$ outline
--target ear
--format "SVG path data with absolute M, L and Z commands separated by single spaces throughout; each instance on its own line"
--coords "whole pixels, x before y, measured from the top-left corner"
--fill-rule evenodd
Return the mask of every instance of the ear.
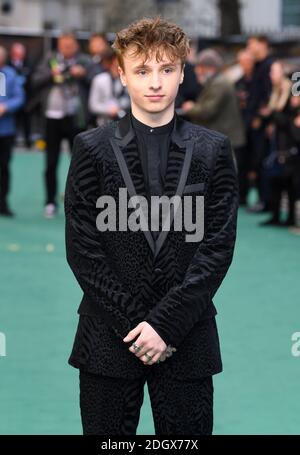
M 121 82 L 124 87 L 126 87 L 126 78 L 125 74 L 123 70 L 120 66 L 118 66 L 118 70 Z
M 180 83 L 181 85 L 184 79 L 184 75 L 185 63 L 182 68 L 180 80 Z

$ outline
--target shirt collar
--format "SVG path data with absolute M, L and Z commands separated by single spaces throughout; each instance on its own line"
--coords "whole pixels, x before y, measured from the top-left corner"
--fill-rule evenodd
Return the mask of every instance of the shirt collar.
M 151 127 L 141 122 L 131 113 L 131 117 L 132 125 L 134 129 L 139 131 L 142 133 L 150 135 L 154 135 L 167 134 L 172 132 L 174 127 L 175 117 L 175 112 L 171 121 L 164 125 L 157 127 Z

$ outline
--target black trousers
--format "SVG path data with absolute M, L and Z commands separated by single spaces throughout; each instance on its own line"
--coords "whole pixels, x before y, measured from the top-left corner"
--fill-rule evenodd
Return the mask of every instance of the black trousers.
M 257 187 L 259 194 L 260 201 L 267 207 L 269 206 L 271 194 L 270 181 L 266 172 L 264 168 L 264 162 L 265 158 L 269 155 L 270 151 L 270 141 L 265 135 L 265 128 L 263 127 L 257 130 L 252 130 L 251 134 L 252 146 L 252 155 L 250 169 L 257 173 Z
M 31 147 L 31 113 L 28 113 L 24 108 L 19 110 L 16 114 L 16 119 L 18 132 L 22 131 L 24 135 L 24 139 L 27 147 Z
M 179 380 L 174 377 L 167 377 L 158 370 L 151 369 L 149 364 L 149 370 L 143 377 L 136 379 L 115 378 L 91 374 L 80 370 L 80 403 L 83 434 L 106 435 L 135 435 L 138 424 L 144 396 L 144 385 L 147 381 L 156 435 L 180 435 L 184 434 L 203 435 L 211 435 L 213 427 L 213 383 L 212 376 L 194 380 Z
M 14 136 L 0 136 L 0 206 L 4 208 L 7 204 L 7 198 L 10 187 L 10 168 L 9 168 L 11 156 L 12 146 L 13 148 Z
M 249 189 L 248 175 L 249 169 L 249 157 L 248 150 L 246 146 L 242 147 L 235 147 L 234 151 L 237 163 L 238 170 L 239 190 L 239 203 L 246 203 L 248 193 Z
M 276 221 L 280 221 L 280 208 L 281 196 L 283 191 L 287 191 L 288 198 L 289 204 L 289 208 L 287 220 L 290 224 L 295 224 L 295 214 L 296 192 L 296 188 L 294 184 L 293 177 L 292 175 L 283 175 L 281 176 L 273 176 L 271 179 L 271 209 L 273 217 Z
M 61 143 L 63 139 L 67 139 L 71 150 L 72 150 L 73 142 L 76 135 L 80 130 L 75 125 L 74 117 L 70 116 L 67 116 L 61 119 L 46 119 L 46 141 L 47 145 L 46 158 L 45 181 L 46 185 L 46 204 L 51 203 L 56 203 L 57 187 L 57 168 L 59 160 Z

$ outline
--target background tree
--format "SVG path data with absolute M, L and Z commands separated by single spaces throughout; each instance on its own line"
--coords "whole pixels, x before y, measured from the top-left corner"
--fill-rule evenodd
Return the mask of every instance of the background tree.
M 236 34 L 241 34 L 240 14 L 240 4 L 239 0 L 218 0 L 217 4 L 219 9 L 220 15 L 220 32 L 221 36 L 226 36 Z

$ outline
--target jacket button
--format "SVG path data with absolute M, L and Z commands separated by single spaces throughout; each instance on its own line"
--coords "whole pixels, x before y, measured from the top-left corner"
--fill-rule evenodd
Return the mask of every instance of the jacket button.
M 158 275 L 162 273 L 162 269 L 160 268 L 155 268 L 154 271 L 154 273 Z

